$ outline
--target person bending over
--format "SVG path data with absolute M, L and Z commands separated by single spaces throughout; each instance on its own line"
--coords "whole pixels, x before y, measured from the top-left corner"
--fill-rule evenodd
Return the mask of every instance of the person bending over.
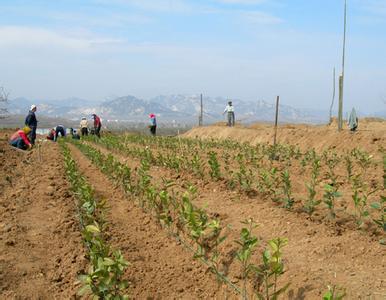
M 59 135 L 59 134 L 63 137 L 67 136 L 66 135 L 66 130 L 64 126 L 63 125 L 59 125 L 57 126 L 56 126 L 55 130 L 55 134 L 54 141 L 57 141 L 57 139 Z
M 24 127 L 24 128 L 17 131 L 12 135 L 9 141 L 9 144 L 14 147 L 18 148 L 22 150 L 26 150 L 33 147 L 27 135 L 31 132 L 31 128 L 27 126 Z

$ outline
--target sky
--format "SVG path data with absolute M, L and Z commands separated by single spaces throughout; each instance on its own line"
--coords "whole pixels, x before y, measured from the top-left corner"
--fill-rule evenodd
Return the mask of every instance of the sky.
M 10 98 L 23 97 L 31 99 L 62 99 L 73 97 L 102 101 L 117 96 L 131 95 L 147 99 L 162 94 L 199 94 L 251 101 L 264 100 L 272 103 L 278 94 L 283 104 L 306 109 L 328 110 L 332 99 L 334 66 L 338 77 L 342 70 L 343 0 L 113 0 L 0 0 L 0 86 L 4 86 L 10 93 Z M 386 109 L 386 0 L 347 0 L 347 32 L 344 101 L 345 111 L 354 107 L 366 114 Z

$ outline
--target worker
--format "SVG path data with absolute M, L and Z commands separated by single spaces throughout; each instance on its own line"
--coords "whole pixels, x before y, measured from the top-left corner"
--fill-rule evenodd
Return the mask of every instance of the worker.
M 31 128 L 27 126 L 24 127 L 24 128 L 17 131 L 12 135 L 9 141 L 9 144 L 14 147 L 24 150 L 26 150 L 33 147 L 27 135 L 31 132 Z
M 94 120 L 94 134 L 98 136 L 99 137 L 100 137 L 100 133 L 101 125 L 102 127 L 100 116 L 99 118 L 96 114 L 92 114 L 92 116 Z
M 231 127 L 235 125 L 235 121 L 234 108 L 232 104 L 232 101 L 229 101 L 228 104 L 225 109 L 223 113 L 223 114 L 227 113 L 227 122 L 228 120 L 227 126 Z
M 35 113 L 37 109 L 36 105 L 32 104 L 34 105 L 31 105 L 29 112 L 25 120 L 25 125 L 29 127 L 31 130 L 29 134 L 29 139 L 32 145 L 36 144 L 35 143 L 36 136 L 37 122 L 39 121 L 37 121 Z
M 155 114 L 151 113 L 149 116 L 150 120 L 149 129 L 150 127 L 150 133 L 154 136 L 156 135 L 156 131 L 157 125 L 156 118 Z
M 59 135 L 59 134 L 63 137 L 67 136 L 66 135 L 66 130 L 64 126 L 63 125 L 59 125 L 57 126 L 56 126 L 55 130 L 55 134 L 54 141 L 57 141 L 57 139 Z
M 80 124 L 81 131 L 81 135 L 84 136 L 88 136 L 88 122 L 86 118 L 87 117 L 82 117 Z
M 357 130 L 358 126 L 358 118 L 356 112 L 354 108 L 353 107 L 349 117 L 348 124 L 350 131 L 355 132 Z
M 46 138 L 49 140 L 55 141 L 53 140 L 55 140 L 56 128 L 52 128 L 49 132 Z
M 70 133 L 72 137 L 72 139 L 75 139 L 80 140 L 80 137 L 76 130 L 72 128 L 70 128 Z

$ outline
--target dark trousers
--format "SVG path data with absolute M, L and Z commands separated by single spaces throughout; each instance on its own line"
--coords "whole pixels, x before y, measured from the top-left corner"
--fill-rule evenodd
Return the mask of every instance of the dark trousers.
M 96 134 L 99 138 L 100 137 L 100 133 L 101 125 L 97 126 L 99 127 L 95 127 L 95 136 Z
M 31 131 L 28 136 L 29 139 L 32 145 L 36 144 L 35 143 L 36 137 L 36 129 L 38 128 L 34 127 L 31 127 Z
M 154 125 L 152 126 L 150 126 L 150 131 L 153 136 L 157 135 L 156 134 L 156 127 L 158 126 Z
M 28 147 L 25 143 L 21 137 L 18 138 L 12 141 L 10 141 L 10 145 L 17 148 L 24 150 L 26 150 Z
M 84 136 L 84 135 L 88 136 L 88 128 L 84 127 L 86 128 L 81 128 L 81 135 Z
M 228 124 L 226 125 L 230 126 L 234 126 L 235 124 L 235 117 L 234 112 L 228 112 Z
M 54 142 L 55 141 L 56 141 L 59 135 L 59 134 L 63 137 L 64 137 L 66 133 L 65 132 L 64 128 L 62 127 L 58 127 L 60 126 L 56 127 L 55 134 Z

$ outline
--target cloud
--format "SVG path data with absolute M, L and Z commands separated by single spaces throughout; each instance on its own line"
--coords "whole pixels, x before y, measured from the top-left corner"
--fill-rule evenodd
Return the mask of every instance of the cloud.
M 85 27 L 95 26 L 108 27 L 123 27 L 129 24 L 147 24 L 152 22 L 153 20 L 151 17 L 143 15 L 137 14 L 106 13 L 99 15 L 91 15 L 82 13 L 72 12 L 45 12 L 43 17 L 57 21 L 65 22 L 71 24 L 79 24 Z
M 261 11 L 252 11 L 248 12 L 242 12 L 241 14 L 241 18 L 245 19 L 247 22 L 255 24 L 261 24 L 268 25 L 279 24 L 284 22 L 284 20 L 280 18 Z
M 122 40 L 102 37 L 96 37 L 91 34 L 84 31 L 74 32 L 71 33 L 67 32 L 58 31 L 42 28 L 37 28 L 18 26 L 0 26 L 0 46 L 3 48 L 7 48 L 19 47 L 20 49 L 31 48 L 57 48 L 80 51 L 89 50 L 98 47 L 109 45 L 115 45 L 123 42 Z
M 109 5 L 114 4 L 128 5 L 141 10 L 146 11 L 158 12 L 167 13 L 180 13 L 193 12 L 195 9 L 195 5 L 189 3 L 189 2 L 182 0 L 94 0 L 96 3 Z

